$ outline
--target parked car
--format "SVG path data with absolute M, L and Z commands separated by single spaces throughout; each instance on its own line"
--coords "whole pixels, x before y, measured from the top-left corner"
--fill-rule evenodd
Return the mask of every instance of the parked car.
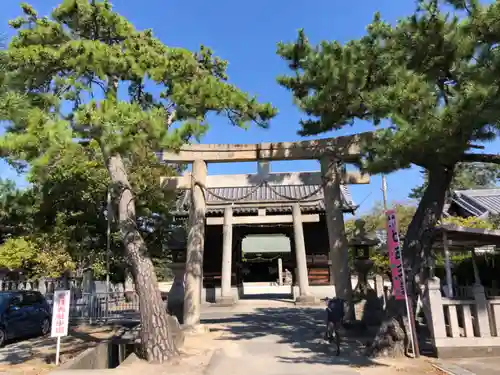
M 2 291 L 0 294 L 0 346 L 3 346 L 7 340 L 27 337 L 37 335 L 46 335 L 50 332 L 51 326 L 51 310 L 49 305 L 42 294 L 36 291 Z

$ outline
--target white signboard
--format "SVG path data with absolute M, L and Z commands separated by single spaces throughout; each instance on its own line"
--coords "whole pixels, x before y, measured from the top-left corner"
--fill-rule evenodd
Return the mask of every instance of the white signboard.
M 51 336 L 58 338 L 68 335 L 69 317 L 70 303 L 70 290 L 57 290 L 54 292 L 53 309 L 52 317 Z

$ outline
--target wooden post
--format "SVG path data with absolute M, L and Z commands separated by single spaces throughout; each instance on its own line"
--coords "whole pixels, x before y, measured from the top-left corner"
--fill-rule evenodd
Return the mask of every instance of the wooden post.
M 384 310 L 386 307 L 386 300 L 384 290 L 384 280 L 382 275 L 376 274 L 374 278 L 374 284 L 377 296 L 381 302 Z
M 232 293 L 231 287 L 232 265 L 232 242 L 233 229 L 232 225 L 233 211 L 232 206 L 227 206 L 224 210 L 223 235 L 223 245 L 222 264 L 221 287 L 221 298 L 219 303 L 223 305 L 230 305 L 234 304 L 234 299 Z
M 278 258 L 278 285 L 281 286 L 283 285 L 283 265 L 282 258 Z
M 473 270 L 475 282 L 474 286 L 475 285 L 482 285 L 476 260 L 476 256 L 475 249 L 472 249 L 471 251 L 472 255 L 472 260 Z
M 451 270 L 451 263 L 450 258 L 449 245 L 446 231 L 443 231 L 443 244 L 445 259 L 445 268 L 447 287 L 447 293 L 448 293 L 447 297 L 452 298 L 453 296 L 453 280 Z
M 314 298 L 310 296 L 309 286 L 306 253 L 303 226 L 301 218 L 301 211 L 299 203 L 294 203 L 292 207 L 293 225 L 295 247 L 295 251 L 297 266 L 297 273 L 300 292 L 296 302 L 301 303 L 310 303 L 314 302 Z
M 191 198 L 191 205 L 189 215 L 189 225 L 187 245 L 185 286 L 184 299 L 184 322 L 185 326 L 193 328 L 200 324 L 202 289 L 203 263 L 205 232 L 205 215 L 206 205 L 204 192 L 201 184 L 205 184 L 207 173 L 207 168 L 206 163 L 202 160 L 194 160 L 192 167 Z

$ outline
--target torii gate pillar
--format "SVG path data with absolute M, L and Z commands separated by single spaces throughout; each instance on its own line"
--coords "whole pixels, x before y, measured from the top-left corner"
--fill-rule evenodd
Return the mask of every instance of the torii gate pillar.
M 346 237 L 342 206 L 342 198 L 340 186 L 342 175 L 342 167 L 339 160 L 329 156 L 325 156 L 320 160 L 322 176 L 324 180 L 324 193 L 328 236 L 329 242 L 330 274 L 335 286 L 335 290 L 336 296 L 348 301 L 347 308 L 345 312 L 345 316 L 348 321 L 355 319 L 354 310 L 352 303 L 352 291 L 351 278 L 348 260 L 348 243 Z
M 184 323 L 187 328 L 194 328 L 200 324 L 203 281 L 203 264 L 205 233 L 205 219 L 206 203 L 202 185 L 205 185 L 207 174 L 207 166 L 205 161 L 201 160 L 194 160 L 192 166 L 191 190 L 192 198 L 192 202 L 189 214 L 189 226 L 187 244 L 184 295 Z

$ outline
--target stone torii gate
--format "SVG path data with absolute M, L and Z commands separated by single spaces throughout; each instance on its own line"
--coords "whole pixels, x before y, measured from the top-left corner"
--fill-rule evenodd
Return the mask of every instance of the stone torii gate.
M 372 138 L 372 133 L 363 133 L 355 135 L 309 141 L 250 144 L 204 144 L 186 145 L 176 152 L 172 151 L 163 151 L 162 160 L 167 163 L 192 164 L 192 172 L 182 176 L 162 179 L 162 184 L 168 188 L 191 189 L 192 203 L 189 213 L 184 295 L 184 324 L 189 327 L 195 327 L 200 323 L 205 227 L 206 197 L 203 189 L 207 187 L 207 163 L 293 160 L 319 160 L 321 165 L 321 173 L 310 178 L 323 186 L 324 193 L 332 275 L 335 285 L 336 295 L 350 300 L 352 295 L 351 279 L 348 270 L 348 258 L 341 198 L 341 184 L 369 183 L 369 176 L 345 171 L 342 164 L 359 160 L 361 141 Z M 298 302 L 311 302 L 313 299 L 309 292 L 308 275 L 301 212 L 299 202 L 290 202 L 296 247 L 296 256 L 300 294 Z M 231 204 L 224 208 L 223 231 L 223 254 L 221 287 L 223 300 L 231 300 L 232 229 L 233 219 Z M 249 182 L 237 176 L 223 176 L 232 179 L 231 187 Z M 293 179 L 295 173 L 286 173 Z M 272 180 L 272 174 L 266 178 Z

